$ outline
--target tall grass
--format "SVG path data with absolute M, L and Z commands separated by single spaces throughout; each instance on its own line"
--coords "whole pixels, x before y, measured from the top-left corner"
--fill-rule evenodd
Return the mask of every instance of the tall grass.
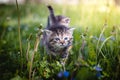
M 17 10 L 18 14 L 17 12 L 18 16 L 18 32 L 19 44 L 20 48 L 21 60 L 21 70 L 23 66 L 23 61 L 22 63 L 23 59 L 22 61 L 23 56 L 22 49 L 22 43 L 21 36 L 20 23 L 20 15 L 19 6 L 17 0 L 16 1 Z
M 0 65 L 0 70 L 2 74 L 1 79 L 6 80 L 10 79 L 13 80 L 19 79 L 22 80 L 41 80 L 41 79 L 45 80 L 49 79 L 50 80 L 54 79 L 56 80 L 60 79 L 61 80 L 70 80 L 74 79 L 81 80 L 90 80 L 88 79 L 96 80 L 100 79 L 103 80 L 103 79 L 108 80 L 110 79 L 117 80 L 120 75 L 119 71 L 120 69 L 120 40 L 119 36 L 120 34 L 120 27 L 119 20 L 120 12 L 118 11 L 114 5 L 107 6 L 107 10 L 102 12 L 99 10 L 100 6 L 94 5 L 81 5 L 71 6 L 67 5 L 65 6 L 65 10 L 63 10 L 64 6 L 58 5 L 53 5 L 56 14 L 60 14 L 64 13 L 64 15 L 66 15 L 71 18 L 70 27 L 75 27 L 74 36 L 73 46 L 71 50 L 70 48 L 70 53 L 68 59 L 65 60 L 65 64 L 63 68 L 63 66 L 58 60 L 50 59 L 49 60 L 50 57 L 46 54 L 46 50 L 42 47 L 40 45 L 41 29 L 42 28 L 38 29 L 38 28 L 42 22 L 43 26 L 43 29 L 46 25 L 47 17 L 48 16 L 47 9 L 43 4 L 37 5 L 32 5 L 28 7 L 28 3 L 26 6 L 19 6 L 23 8 L 18 9 L 19 7 L 17 4 L 17 11 L 18 16 L 11 15 L 9 21 L 4 20 L 3 23 L 0 24 L 3 31 L 1 31 L 2 37 L 1 36 L 0 56 L 1 61 L 3 60 Z M 8 66 L 9 63 L 9 68 L 4 66 Z M 16 27 L 18 23 L 18 28 L 16 28 Z M 1 70 L 3 68 L 4 72 Z M 22 66 L 22 69 L 19 68 Z M 13 13 L 15 13 L 14 11 L 13 9 Z M 18 14 L 21 13 L 21 15 Z M 6 15 L 3 16 L 6 17 Z M 18 38 L 20 39 L 15 39 Z M 5 59 L 2 58 L 4 57 Z

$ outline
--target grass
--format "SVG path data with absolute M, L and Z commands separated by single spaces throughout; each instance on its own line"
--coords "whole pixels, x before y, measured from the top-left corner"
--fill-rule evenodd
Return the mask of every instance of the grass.
M 71 51 L 70 49 L 70 54 L 65 66 L 65 72 L 63 67 L 58 60 L 52 60 L 51 58 L 49 63 L 48 61 L 49 57 L 46 53 L 45 49 L 39 45 L 39 40 L 38 35 L 40 36 L 41 35 L 39 31 L 40 31 L 39 27 L 41 24 L 43 29 L 46 25 L 47 17 L 49 13 L 45 5 L 41 4 L 37 5 L 33 4 L 34 5 L 25 4 L 27 5 L 19 5 L 20 15 L 20 23 L 22 51 L 22 57 L 21 54 L 19 42 L 18 27 L 18 15 L 16 7 L 16 5 L 0 5 L 1 9 L 0 10 L 0 16 L 2 16 L 0 19 L 0 35 L 1 33 L 0 40 L 0 75 L 1 73 L 0 78 L 3 80 L 9 80 L 7 79 L 16 80 L 42 80 L 40 79 L 47 80 L 55 79 L 60 80 L 58 79 L 67 80 L 73 79 L 80 80 L 90 80 L 88 79 L 97 80 L 103 80 L 103 79 L 107 80 L 111 79 L 113 80 L 117 80 L 120 75 L 119 71 L 120 71 L 120 38 L 119 39 L 120 31 L 120 25 L 119 21 L 120 13 L 119 8 L 113 5 L 100 4 L 96 5 L 87 5 L 83 4 L 74 6 L 68 5 L 64 6 L 58 5 L 53 4 L 54 9 L 56 14 L 62 14 L 66 15 L 71 18 L 70 26 L 76 28 L 74 32 L 74 36 L 73 47 Z M 102 8 L 100 7 L 105 7 L 105 11 L 100 9 Z M 60 73 L 61 77 L 57 75 Z M 9 12 L 8 14 L 8 10 L 10 10 Z

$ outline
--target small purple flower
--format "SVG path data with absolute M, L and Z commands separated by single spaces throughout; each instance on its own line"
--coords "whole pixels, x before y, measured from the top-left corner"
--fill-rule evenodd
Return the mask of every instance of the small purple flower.
M 102 73 L 98 71 L 96 74 L 96 75 L 99 79 L 102 75 L 100 74 Z
M 98 66 L 95 66 L 95 70 L 98 71 L 102 71 L 102 68 Z
M 77 80 L 74 78 L 72 78 L 72 80 Z
M 115 41 L 115 37 L 113 35 L 110 39 L 113 41 Z
M 104 41 L 105 39 L 105 37 L 103 35 L 100 39 L 100 41 Z
M 69 72 L 68 71 L 64 71 L 64 74 L 63 72 L 64 77 L 67 77 L 65 78 L 69 77 Z
M 102 74 L 101 75 L 102 68 L 98 65 L 93 68 L 95 69 L 97 73 L 96 74 L 97 78 L 101 78 Z
M 63 72 L 62 71 L 58 73 L 57 75 L 60 79 L 63 75 Z

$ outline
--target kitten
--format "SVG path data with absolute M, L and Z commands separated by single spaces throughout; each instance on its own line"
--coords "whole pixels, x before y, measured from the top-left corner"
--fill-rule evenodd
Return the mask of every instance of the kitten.
M 63 25 L 68 26 L 70 22 L 70 19 L 69 18 L 62 15 L 59 15 L 55 16 L 53 8 L 49 5 L 50 6 L 47 6 L 50 14 L 48 18 L 48 26 L 47 24 L 48 27 L 52 25 L 57 25 L 55 24 L 59 25 Z
M 68 49 L 71 45 L 72 47 L 73 36 L 73 32 L 74 28 L 69 28 L 63 25 L 54 25 L 52 26 L 48 29 L 45 30 L 45 37 L 44 35 L 45 39 L 44 37 L 45 46 L 47 50 L 48 55 L 49 54 L 53 54 L 51 55 L 55 56 L 59 55 L 63 58 L 67 57 L 68 51 Z
M 65 20 L 69 20 L 68 19 L 67 17 L 60 16 L 62 15 L 56 16 L 55 17 L 53 10 L 51 6 L 48 6 L 49 12 L 50 10 L 50 15 L 48 19 L 48 24 L 46 29 L 44 30 L 43 35 L 42 42 L 45 47 L 48 54 L 55 56 L 59 56 L 63 58 L 66 58 L 68 55 L 68 51 L 70 46 L 72 46 L 73 36 L 73 32 L 74 28 L 69 28 L 68 24 L 69 25 L 68 21 Z M 66 22 L 64 23 L 63 23 L 64 21 Z

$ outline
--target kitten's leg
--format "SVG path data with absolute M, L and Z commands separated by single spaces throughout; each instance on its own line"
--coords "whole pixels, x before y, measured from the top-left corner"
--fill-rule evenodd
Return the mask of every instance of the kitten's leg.
M 68 46 L 68 47 L 62 55 L 61 57 L 64 58 L 68 58 L 70 49 L 72 48 L 72 46 Z
M 67 70 L 65 68 L 65 64 L 68 57 L 68 53 L 69 54 L 66 50 L 66 52 L 64 52 L 61 56 L 60 62 L 62 66 L 64 71 Z
M 70 45 L 62 55 L 62 57 L 61 61 L 60 61 L 64 68 L 67 58 L 68 59 L 70 49 L 73 47 L 71 46 Z
M 61 58 L 64 58 L 62 59 L 67 58 L 69 53 L 67 51 L 65 52 L 61 55 Z
M 66 61 L 68 58 L 69 53 L 70 52 L 66 51 L 60 56 L 62 56 L 60 62 L 63 67 L 63 68 L 65 72 L 65 65 Z

